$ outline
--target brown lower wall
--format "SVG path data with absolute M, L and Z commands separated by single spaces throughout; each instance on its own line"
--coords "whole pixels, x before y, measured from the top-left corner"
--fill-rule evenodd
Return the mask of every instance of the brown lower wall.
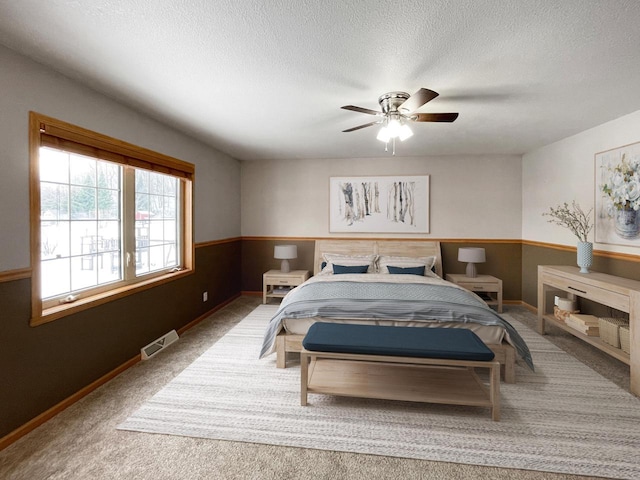
M 467 246 L 482 247 L 486 249 L 487 262 L 478 266 L 478 273 L 493 275 L 503 280 L 503 296 L 505 300 L 521 300 L 521 242 L 485 241 L 472 242 L 454 241 L 441 241 L 441 248 L 443 263 L 443 269 L 445 273 L 464 273 L 467 264 L 458 262 L 457 257 L 458 248 Z M 315 239 L 293 240 L 286 239 L 260 238 L 255 239 L 245 238 L 242 242 L 242 291 L 262 291 L 262 274 L 268 270 L 280 268 L 280 261 L 273 258 L 274 246 L 278 244 L 294 244 L 298 246 L 298 258 L 290 261 L 291 269 L 296 269 L 313 271 L 313 266 Z
M 30 327 L 30 277 L 0 283 L 0 323 L 2 327 L 0 338 L 0 364 L 2 372 L 0 386 L 0 438 L 4 436 L 139 354 L 140 348 L 172 329 L 176 330 L 241 292 L 241 243 L 240 239 L 196 248 L 196 269 L 194 274 L 37 327 Z M 208 291 L 208 302 L 201 301 L 203 291 Z

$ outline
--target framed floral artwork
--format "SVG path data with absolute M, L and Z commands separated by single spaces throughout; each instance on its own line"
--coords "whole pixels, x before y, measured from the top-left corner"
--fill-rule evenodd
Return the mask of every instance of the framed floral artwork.
M 420 176 L 330 177 L 329 232 L 374 233 L 429 233 L 429 175 Z
M 595 242 L 634 246 L 640 246 L 640 142 L 598 153 L 595 156 Z

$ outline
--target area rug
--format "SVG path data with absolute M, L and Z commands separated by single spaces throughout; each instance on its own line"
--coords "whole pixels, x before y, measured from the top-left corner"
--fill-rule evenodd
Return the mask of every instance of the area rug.
M 522 324 L 504 314 L 528 343 L 536 365 L 535 373 L 522 366 L 517 366 L 517 385 L 501 384 L 501 422 L 491 422 L 489 410 L 481 408 L 361 399 L 309 394 L 309 406 L 300 406 L 299 363 L 282 370 L 275 367 L 275 355 L 259 361 L 258 354 L 266 326 L 277 307 L 262 304 L 118 427 L 123 430 L 338 451 L 613 478 L 640 478 L 640 400 L 612 383 Z

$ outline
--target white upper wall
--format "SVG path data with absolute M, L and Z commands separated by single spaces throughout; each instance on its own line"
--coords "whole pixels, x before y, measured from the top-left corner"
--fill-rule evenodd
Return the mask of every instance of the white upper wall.
M 119 103 L 22 56 L 4 47 L 0 46 L 0 230 L 0 271 L 30 267 L 29 236 L 29 166 L 28 143 L 28 111 L 34 111 L 143 147 L 195 164 L 196 168 L 195 197 L 195 241 L 200 242 L 240 236 L 240 163 L 236 160 L 128 108 Z
M 548 217 L 543 217 L 542 213 L 564 202 L 571 203 L 574 199 L 586 211 L 595 205 L 595 154 L 601 152 L 640 141 L 640 110 L 549 145 L 524 155 L 522 170 L 523 180 L 522 184 L 523 208 L 522 239 L 575 246 L 577 239 L 569 230 L 547 222 Z M 634 247 L 597 244 L 596 249 L 625 253 L 638 254 L 638 249 Z M 592 231 L 589 240 L 594 240 Z
M 276 160 L 270 161 L 242 162 L 242 215 L 241 230 L 243 236 L 276 236 L 329 237 L 329 177 L 334 176 L 430 175 L 430 234 L 420 236 L 436 238 L 482 238 L 519 239 L 521 232 L 521 180 L 521 157 L 504 155 L 411 157 L 407 158 L 389 156 L 385 158 L 361 159 Z M 346 236 L 343 232 L 331 236 Z M 374 234 L 381 237 L 389 235 Z

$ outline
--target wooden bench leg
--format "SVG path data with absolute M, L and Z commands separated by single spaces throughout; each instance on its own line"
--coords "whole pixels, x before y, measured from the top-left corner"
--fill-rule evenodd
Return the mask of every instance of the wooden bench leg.
M 510 384 L 516 384 L 515 359 L 515 348 L 507 348 L 505 351 L 504 377 L 505 383 Z
M 500 345 L 488 345 L 495 355 L 495 359 L 501 363 L 501 372 L 505 383 L 516 383 L 515 362 L 516 357 L 515 350 L 511 345 L 502 344 Z
M 285 339 L 285 335 L 278 335 L 276 338 L 276 368 L 286 368 L 286 358 Z
M 500 365 L 498 364 L 490 368 L 490 399 L 492 406 L 492 421 L 500 421 Z
M 306 353 L 301 353 L 300 359 L 301 361 L 301 406 L 307 406 L 307 398 L 308 376 L 309 358 Z

